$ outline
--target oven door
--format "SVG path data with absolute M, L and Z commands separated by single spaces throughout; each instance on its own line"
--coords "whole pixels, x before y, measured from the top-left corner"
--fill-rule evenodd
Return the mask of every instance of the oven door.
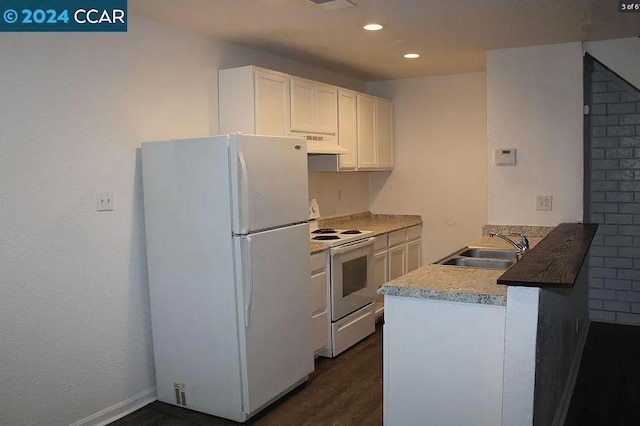
M 375 237 L 338 246 L 330 249 L 331 257 L 331 286 L 332 308 L 332 321 L 336 321 L 372 302 L 374 298 L 374 290 L 367 284 L 373 280 L 373 244 Z

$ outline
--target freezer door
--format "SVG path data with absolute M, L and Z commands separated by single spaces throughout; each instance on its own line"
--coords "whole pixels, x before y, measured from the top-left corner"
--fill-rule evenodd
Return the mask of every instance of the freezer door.
M 243 378 L 243 412 L 251 414 L 311 373 L 314 368 L 312 342 L 309 263 L 308 244 L 308 225 L 302 224 L 234 238 L 240 262 L 236 262 L 239 318 L 242 374 Z
M 306 140 L 298 138 L 246 135 L 231 135 L 230 140 L 233 234 L 244 234 L 308 220 L 308 182 Z

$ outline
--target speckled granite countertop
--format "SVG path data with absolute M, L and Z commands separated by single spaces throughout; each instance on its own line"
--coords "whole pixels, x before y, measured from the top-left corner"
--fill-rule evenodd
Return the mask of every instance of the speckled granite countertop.
M 355 214 L 325 218 L 319 218 L 318 223 L 319 227 L 352 228 L 373 231 L 375 236 L 413 226 L 422 224 L 422 218 L 418 215 L 393 215 L 373 214 L 370 212 L 364 212 Z
M 507 286 L 497 285 L 497 279 L 505 272 L 501 270 L 495 270 L 466 267 L 429 264 L 385 284 L 378 289 L 378 293 L 386 295 L 473 303 L 499 305 L 506 305 Z M 469 245 L 469 247 L 477 247 L 511 249 L 510 245 L 502 240 L 485 236 Z M 542 239 L 538 237 L 529 238 L 532 247 Z
M 328 245 L 324 244 L 310 243 L 310 253 L 312 254 L 324 251 L 324 250 L 328 249 Z
M 391 215 L 373 214 L 370 212 L 363 212 L 359 213 L 329 217 L 318 219 L 318 227 L 328 227 L 350 229 L 359 229 L 373 231 L 375 236 L 391 232 L 416 225 L 422 224 L 422 218 L 418 215 Z M 319 252 L 328 249 L 327 244 L 310 244 L 310 250 L 311 254 Z

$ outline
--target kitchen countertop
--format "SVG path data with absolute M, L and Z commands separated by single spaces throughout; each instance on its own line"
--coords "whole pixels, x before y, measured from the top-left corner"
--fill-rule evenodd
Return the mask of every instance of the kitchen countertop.
M 598 228 L 598 224 L 564 223 L 554 228 L 538 246 L 505 272 L 498 280 L 498 284 L 522 286 L 571 288 L 576 282 L 585 260 L 592 241 Z
M 318 226 L 322 228 L 327 227 L 349 229 L 360 229 L 374 232 L 373 236 L 376 236 L 417 225 L 424 223 L 419 215 L 401 215 L 373 214 L 370 212 L 362 212 L 360 213 L 321 218 L 318 219 Z M 311 254 L 320 252 L 329 248 L 326 244 L 322 244 L 310 243 L 310 250 Z
M 310 243 L 310 253 L 313 254 L 324 251 L 324 250 L 328 249 L 328 245 L 326 244 Z
M 466 267 L 429 264 L 385 284 L 378 289 L 378 293 L 386 295 L 472 303 L 498 305 L 506 305 L 507 286 L 497 285 L 497 279 L 503 274 L 505 270 L 497 270 Z M 512 249 L 513 247 L 501 239 L 485 236 L 469 245 L 469 247 Z M 531 248 L 541 241 L 542 237 L 529 237 Z
M 322 218 L 318 220 L 319 227 L 329 227 L 373 231 L 375 236 L 422 224 L 421 216 L 417 215 L 399 215 L 373 214 L 370 212 L 364 212 L 355 214 Z

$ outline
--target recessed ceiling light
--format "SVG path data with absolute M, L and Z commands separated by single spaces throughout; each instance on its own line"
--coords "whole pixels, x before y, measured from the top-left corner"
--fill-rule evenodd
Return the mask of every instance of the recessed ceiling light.
M 375 23 L 371 23 L 363 26 L 363 29 L 369 31 L 377 31 L 383 29 L 383 25 Z
M 404 53 L 404 58 L 411 59 L 419 58 L 420 56 L 420 54 L 416 53 L 406 53 L 405 55 Z

